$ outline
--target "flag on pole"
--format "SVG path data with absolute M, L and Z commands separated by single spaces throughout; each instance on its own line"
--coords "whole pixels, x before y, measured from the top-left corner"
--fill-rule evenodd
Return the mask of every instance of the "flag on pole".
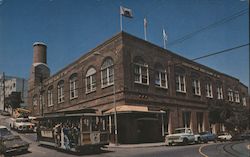
M 163 29 L 163 38 L 166 42 L 167 40 L 167 35 L 165 29 Z
M 163 39 L 164 49 L 166 49 L 167 35 L 165 29 L 163 29 Z
M 144 21 L 144 28 L 148 27 L 147 26 L 147 20 L 145 16 Z
M 120 14 L 126 17 L 130 18 L 134 17 L 132 15 L 132 10 L 131 9 L 120 6 Z
M 144 21 L 144 37 L 147 42 L 147 20 L 145 16 Z

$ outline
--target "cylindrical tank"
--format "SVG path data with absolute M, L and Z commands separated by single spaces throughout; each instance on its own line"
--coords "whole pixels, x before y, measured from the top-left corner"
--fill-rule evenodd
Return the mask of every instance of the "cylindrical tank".
M 35 42 L 33 45 L 33 63 L 42 63 L 47 64 L 47 56 L 46 51 L 47 47 L 45 43 L 41 42 Z

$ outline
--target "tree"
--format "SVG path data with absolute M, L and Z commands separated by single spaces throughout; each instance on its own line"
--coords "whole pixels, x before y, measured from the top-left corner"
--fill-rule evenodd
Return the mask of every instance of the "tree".
M 21 92 L 12 92 L 6 99 L 6 103 L 11 109 L 12 107 L 12 110 L 20 107 L 20 104 L 23 102 L 21 98 Z

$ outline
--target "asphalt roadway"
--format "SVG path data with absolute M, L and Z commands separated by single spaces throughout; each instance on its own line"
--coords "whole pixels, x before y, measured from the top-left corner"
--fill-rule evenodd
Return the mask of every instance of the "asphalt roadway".
M 84 152 L 80 154 L 78 154 L 67 152 L 50 147 L 40 146 L 36 141 L 36 133 L 22 133 L 18 135 L 21 135 L 22 139 L 30 143 L 30 147 L 28 152 L 12 153 L 7 154 L 4 156 L 9 156 L 32 157 L 75 157 L 80 156 L 87 157 L 85 156 L 92 157 L 250 157 L 250 141 L 226 142 L 222 142 L 203 144 L 198 144 L 183 146 L 164 146 L 152 147 L 148 146 L 144 148 L 142 144 L 141 147 L 135 147 L 135 144 L 130 147 L 125 148 L 120 146 L 116 147 L 105 147 L 98 151 L 94 151 L 90 150 Z M 8 117 L 4 117 L 0 116 L 0 125 L 4 125 L 8 127 Z M 13 133 L 17 134 L 16 132 Z

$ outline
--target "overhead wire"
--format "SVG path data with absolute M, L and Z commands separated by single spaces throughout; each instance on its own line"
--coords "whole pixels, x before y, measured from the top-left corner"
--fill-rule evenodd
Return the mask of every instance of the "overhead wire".
M 215 22 L 195 31 L 187 34 L 173 41 L 166 45 L 169 46 L 167 47 L 171 46 L 184 42 L 184 41 L 189 39 L 198 34 L 207 30 L 215 27 L 226 23 L 231 21 L 243 15 L 248 13 L 249 8 L 242 10 L 235 13 L 218 21 Z

